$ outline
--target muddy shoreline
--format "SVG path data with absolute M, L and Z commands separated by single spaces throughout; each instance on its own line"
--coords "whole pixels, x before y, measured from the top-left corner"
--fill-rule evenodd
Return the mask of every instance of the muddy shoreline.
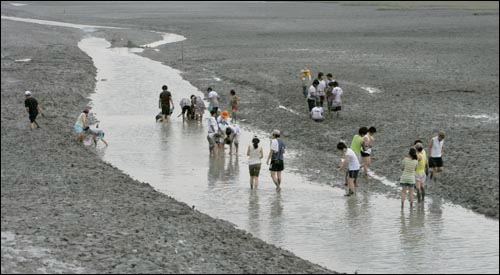
M 75 117 L 88 103 L 87 97 L 95 88 L 95 69 L 91 59 L 78 49 L 77 44 L 83 33 L 75 30 L 2 20 L 2 242 L 2 273 L 210 273 L 331 273 L 331 271 L 297 257 L 289 252 L 266 243 L 222 220 L 215 219 L 192 209 L 188 206 L 154 190 L 150 185 L 136 181 L 100 159 L 95 150 L 81 146 L 74 141 L 71 130 Z M 30 89 L 45 111 L 46 117 L 37 119 L 42 128 L 30 132 L 23 106 L 23 91 Z M 30 62 L 15 62 L 20 58 L 31 58 Z

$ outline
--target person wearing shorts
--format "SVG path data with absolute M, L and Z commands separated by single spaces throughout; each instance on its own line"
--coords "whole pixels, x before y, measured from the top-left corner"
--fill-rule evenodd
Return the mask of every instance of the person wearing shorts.
M 216 141 L 218 138 L 217 136 L 219 131 L 218 124 L 216 119 L 217 113 L 217 112 L 213 110 L 210 112 L 211 116 L 208 120 L 208 129 L 207 140 L 209 145 L 209 149 L 210 155 L 213 155 L 215 159 L 217 156 L 218 146 L 216 146 Z
M 403 208 L 407 189 L 409 189 L 409 195 L 410 207 L 413 207 L 414 192 L 415 182 L 415 173 L 417 168 L 418 162 L 418 157 L 415 148 L 411 148 L 407 156 L 403 159 L 402 164 L 403 171 L 402 175 L 400 179 L 400 186 L 402 187 L 401 198 L 401 208 Z
M 168 118 L 169 118 L 173 110 L 174 106 L 171 93 L 168 91 L 168 87 L 165 85 L 163 85 L 162 88 L 163 91 L 160 93 L 159 100 L 159 107 L 160 107 L 162 111 L 163 121 L 168 122 Z M 172 105 L 172 110 L 170 109 L 170 105 Z
M 84 128 L 87 127 L 87 117 L 89 113 L 89 109 L 85 109 L 78 117 L 76 122 L 75 123 L 73 128 L 76 135 L 76 138 L 78 142 L 83 143 L 84 135 L 85 135 Z
M 337 114 L 337 117 L 339 117 L 339 114 L 342 108 L 342 102 L 341 97 L 343 93 L 343 91 L 339 86 L 338 82 L 336 81 L 331 82 L 331 83 L 333 87 L 332 93 L 332 97 L 333 99 L 331 105 L 331 111 L 332 111 Z
M 427 157 L 425 151 L 423 147 L 422 143 L 415 143 L 415 148 L 417 152 L 418 161 L 415 178 L 417 191 L 417 202 L 419 203 L 423 201 L 425 196 L 425 190 L 424 185 L 426 178 L 426 174 L 425 172 L 427 164 Z
M 252 140 L 252 145 L 249 145 L 247 151 L 247 155 L 249 159 L 250 186 L 251 189 L 256 189 L 258 185 L 258 179 L 260 171 L 261 165 L 261 160 L 263 157 L 263 150 L 261 146 L 259 144 L 260 141 L 257 136 L 254 136 Z
M 338 172 L 347 167 L 348 168 L 347 177 L 347 182 L 348 188 L 347 192 L 344 196 L 350 196 L 355 194 L 355 181 L 358 177 L 360 166 L 359 160 L 355 152 L 350 148 L 348 148 L 346 144 L 342 142 L 337 144 L 337 150 L 344 152 L 344 159 L 341 165 L 337 170 Z
M 42 113 L 37 100 L 33 97 L 31 92 L 26 90 L 25 94 L 26 100 L 25 98 L 25 103 L 26 111 L 28 112 L 31 125 L 30 124 L 31 130 L 32 130 L 36 128 L 40 128 L 40 127 L 36 121 L 36 117 L 37 117 L 39 113 Z
M 444 141 L 445 137 L 445 133 L 443 131 L 439 131 L 438 136 L 433 137 L 430 141 L 429 145 L 428 152 L 430 152 L 429 165 L 430 168 L 432 168 L 430 178 L 435 180 L 438 173 L 441 173 L 443 170 L 443 160 L 442 158 Z
M 231 96 L 230 103 L 231 108 L 232 112 L 231 114 L 232 118 L 231 117 L 231 122 L 234 123 L 236 122 L 236 116 L 239 109 L 239 105 L 240 99 L 236 94 L 234 90 L 231 90 L 230 93 Z
M 278 191 L 281 190 L 282 177 L 281 175 L 284 168 L 284 162 L 285 144 L 279 139 L 280 135 L 280 130 L 273 130 L 271 143 L 270 150 L 266 163 L 269 165 L 270 164 L 271 177 Z
M 362 159 L 363 169 L 363 173 L 366 178 L 368 175 L 368 168 L 371 164 L 371 159 L 372 149 L 374 142 L 374 137 L 373 137 L 376 132 L 376 128 L 374 127 L 370 127 L 367 132 L 364 136 L 361 142 L 361 148 L 360 152 Z

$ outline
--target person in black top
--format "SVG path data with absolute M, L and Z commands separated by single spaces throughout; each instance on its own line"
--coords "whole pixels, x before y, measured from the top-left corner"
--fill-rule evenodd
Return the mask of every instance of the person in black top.
M 36 118 L 39 113 L 43 115 L 43 114 L 39 106 L 37 101 L 32 95 L 30 91 L 26 91 L 25 94 L 26 97 L 25 102 L 26 111 L 27 111 L 29 115 L 29 119 L 31 123 L 31 129 L 40 128 L 40 127 L 36 121 Z
M 162 88 L 163 91 L 160 93 L 159 100 L 159 107 L 160 107 L 162 111 L 163 121 L 164 121 L 168 122 L 168 118 L 171 114 L 173 110 L 174 106 L 171 93 L 168 91 L 168 87 L 165 85 L 163 85 Z M 170 106 L 171 104 L 172 108 L 171 110 Z

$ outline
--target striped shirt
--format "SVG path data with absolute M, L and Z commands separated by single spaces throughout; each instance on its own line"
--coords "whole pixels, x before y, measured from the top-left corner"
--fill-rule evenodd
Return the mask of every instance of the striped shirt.
M 403 168 L 403 173 L 400 179 L 400 183 L 415 184 L 415 173 L 418 162 L 418 160 L 414 160 L 410 158 L 406 157 L 405 157 L 402 162 Z

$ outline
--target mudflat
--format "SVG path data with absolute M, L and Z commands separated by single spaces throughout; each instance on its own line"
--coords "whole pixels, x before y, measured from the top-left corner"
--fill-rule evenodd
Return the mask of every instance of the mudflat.
M 498 6 L 422 8 L 384 7 L 335 3 L 252 3 L 234 5 L 195 3 L 156 3 L 99 4 L 94 6 L 69 3 L 34 3 L 20 8 L 2 2 L 2 14 L 75 23 L 129 27 L 131 31 L 105 31 L 104 35 L 117 45 L 139 45 L 151 40 L 139 30 L 144 29 L 176 33 L 186 37 L 187 41 L 161 46 L 159 52 L 146 48 L 143 55 L 183 71 L 183 77 L 203 91 L 209 86 L 217 90 L 228 107 L 230 89 L 235 89 L 242 99 L 240 117 L 250 124 L 266 131 L 280 128 L 288 145 L 302 153 L 294 164 L 318 181 L 329 182 L 336 176 L 333 171 L 341 158 L 334 147 L 340 139 L 349 142 L 360 126 L 375 126 L 377 130 L 371 170 L 395 182 L 399 179 L 401 160 L 416 139 L 422 139 L 425 145 L 440 129 L 447 133 L 444 153 L 445 171 L 436 181 L 429 184 L 428 195 L 441 197 L 498 220 L 498 133 L 499 67 Z M 2 20 L 2 90 L 1 94 L 2 148 L 2 272 L 217 272 L 316 273 L 329 271 L 234 229 L 229 223 L 213 219 L 153 190 L 149 185 L 132 180 L 117 169 L 101 161 L 92 149 L 82 147 L 74 141 L 71 126 L 88 102 L 87 96 L 95 90 L 95 69 L 90 58 L 80 51 L 76 44 L 84 35 L 82 31 Z M 342 114 L 319 124 L 308 119 L 306 102 L 302 95 L 298 72 L 305 65 L 316 72 L 332 73 L 344 90 Z M 42 129 L 30 131 L 23 103 L 25 90 L 32 90 L 48 117 L 38 119 Z M 397 191 L 375 180 L 367 179 L 362 192 L 378 192 L 398 196 Z M 30 58 L 29 62 L 15 61 Z

